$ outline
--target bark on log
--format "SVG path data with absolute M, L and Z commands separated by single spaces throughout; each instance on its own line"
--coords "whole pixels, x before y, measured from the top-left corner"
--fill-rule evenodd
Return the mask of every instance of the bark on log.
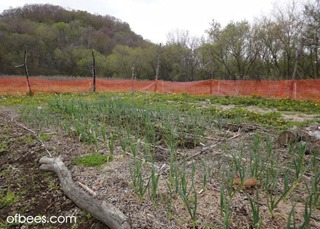
M 295 127 L 289 129 L 279 134 L 279 136 L 277 142 L 282 146 L 286 146 L 292 144 L 296 142 L 304 142 L 306 148 L 305 153 L 306 154 L 311 154 L 313 153 L 320 154 L 320 127 L 318 126 L 309 126 L 311 127 L 303 128 L 303 129 Z
M 70 172 L 64 164 L 60 158 L 50 158 L 45 156 L 40 159 L 40 170 L 46 171 L 50 171 L 54 172 L 58 175 L 60 182 L 61 188 L 67 197 L 71 199 L 77 206 L 84 210 L 88 212 L 94 217 L 107 225 L 110 229 L 125 229 L 130 228 L 130 226 L 125 215 L 113 205 L 105 202 L 105 201 L 100 202 L 81 189 L 75 185 Z
M 311 137 L 305 130 L 297 128 L 296 126 L 293 127 L 279 134 L 278 141 L 278 143 L 282 146 L 286 146 L 291 144 L 295 142 L 303 141 L 306 142 L 311 140 Z

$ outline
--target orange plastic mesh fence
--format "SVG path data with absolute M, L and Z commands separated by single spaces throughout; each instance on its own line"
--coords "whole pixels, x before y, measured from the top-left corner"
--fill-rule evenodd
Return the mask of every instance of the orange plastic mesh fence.
M 220 80 L 209 80 L 190 82 L 149 81 L 116 80 L 104 79 L 97 79 L 96 86 L 98 92 L 124 92 L 135 91 L 148 92 L 171 93 L 185 93 L 197 95 L 210 95 L 233 96 L 258 96 L 272 98 L 288 98 L 300 100 L 309 100 L 320 101 L 320 80 L 302 80 L 262 81 L 242 81 Z M 30 78 L 31 89 L 35 93 L 50 93 L 73 92 L 87 92 L 92 91 L 92 79 L 70 80 L 65 81 L 34 78 Z M 26 94 L 28 90 L 26 79 L 21 77 L 15 78 L 0 78 L 0 94 Z

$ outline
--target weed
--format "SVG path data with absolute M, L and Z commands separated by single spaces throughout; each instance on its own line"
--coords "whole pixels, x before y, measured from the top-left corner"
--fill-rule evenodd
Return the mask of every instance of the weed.
M 48 134 L 42 133 L 39 135 L 39 139 L 41 139 L 43 141 L 47 141 L 51 139 L 52 137 L 53 136 Z
M 27 135 L 23 138 L 22 142 L 23 140 L 23 143 L 28 144 L 32 144 L 35 140 L 33 136 L 31 135 Z
M 81 165 L 89 167 L 102 165 L 103 164 L 107 162 L 113 161 L 112 160 L 112 156 L 110 155 L 103 155 L 95 153 L 93 154 L 92 154 L 76 158 L 74 161 L 75 164 L 77 165 Z
M 1 142 L 0 145 L 0 153 L 3 153 L 7 151 L 8 149 L 8 144 L 5 142 Z
M 12 191 L 8 190 L 6 194 L 4 195 L 0 193 L 0 209 L 4 208 L 5 207 L 9 207 L 13 204 L 18 200 L 18 196 L 15 195 Z

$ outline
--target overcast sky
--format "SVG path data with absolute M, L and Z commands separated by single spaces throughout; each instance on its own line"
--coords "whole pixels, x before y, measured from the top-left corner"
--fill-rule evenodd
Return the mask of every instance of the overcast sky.
M 59 5 L 67 9 L 84 10 L 94 14 L 114 16 L 129 24 L 132 30 L 144 38 L 156 43 L 165 43 L 167 38 L 168 33 L 173 32 L 178 29 L 181 30 L 188 30 L 190 35 L 198 37 L 205 35 L 205 30 L 210 27 L 210 22 L 214 19 L 219 22 L 224 26 L 231 21 L 237 21 L 245 19 L 251 22 L 254 18 L 269 14 L 273 8 L 275 2 L 283 4 L 288 0 L 194 0 L 5 0 L 0 0 L 0 12 L 11 7 L 20 7 L 26 4 L 43 3 L 47 3 L 55 5 Z

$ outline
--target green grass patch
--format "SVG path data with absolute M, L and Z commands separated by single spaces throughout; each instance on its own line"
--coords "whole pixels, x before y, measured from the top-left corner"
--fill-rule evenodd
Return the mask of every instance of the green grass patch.
M 310 114 L 315 114 L 320 113 L 320 103 L 312 101 L 301 101 L 289 99 L 278 99 L 264 98 L 255 96 L 249 97 L 217 96 L 197 96 L 185 94 L 162 94 L 142 93 L 138 93 L 134 98 L 140 100 L 145 103 L 157 104 L 158 103 L 165 104 L 169 104 L 174 101 L 177 104 L 184 105 L 190 103 L 197 103 L 203 101 L 211 102 L 209 104 L 231 105 L 244 106 L 256 106 L 264 108 L 276 109 L 279 111 L 296 111 L 305 113 Z M 128 99 L 127 95 L 123 97 Z
M 274 108 L 280 111 L 295 111 L 312 114 L 320 113 L 320 103 L 312 101 L 300 101 L 289 99 L 278 99 L 264 98 L 255 96 L 249 97 L 217 96 L 199 96 L 184 94 L 168 94 L 146 93 L 80 93 L 62 93 L 60 94 L 37 94 L 31 97 L 29 96 L 13 95 L 15 96 L 7 95 L 0 96 L 0 105 L 14 105 L 18 104 L 33 105 L 37 105 L 46 102 L 51 99 L 56 98 L 69 98 L 67 99 L 85 98 L 89 99 L 117 97 L 129 101 L 133 100 L 141 104 L 150 104 L 154 105 L 163 104 L 170 105 L 170 103 L 175 102 L 175 104 L 197 103 L 202 101 L 206 101 L 212 104 L 245 106 L 256 106 L 264 108 Z
M 5 195 L 1 193 L 0 194 L 0 209 L 4 208 L 5 207 L 9 207 L 15 203 L 18 199 L 18 197 L 11 191 L 9 189 Z
M 0 142 L 0 153 L 6 152 L 8 149 L 8 144 L 5 142 Z
M 26 135 L 22 140 L 23 143 L 28 144 L 32 144 L 35 140 L 33 136 L 31 135 Z
M 111 155 L 103 155 L 95 153 L 93 154 L 92 154 L 76 158 L 75 160 L 74 158 L 74 162 L 76 165 L 80 165 L 84 166 L 89 167 L 99 166 L 105 163 L 112 161 L 112 159 L 113 159 Z
M 47 141 L 51 139 L 53 137 L 51 135 L 43 133 L 41 133 L 39 137 L 42 141 Z

